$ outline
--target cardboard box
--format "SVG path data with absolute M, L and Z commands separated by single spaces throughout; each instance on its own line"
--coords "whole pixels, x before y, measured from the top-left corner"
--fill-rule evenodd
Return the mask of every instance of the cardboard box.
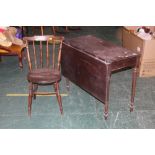
M 137 36 L 133 31 L 135 27 L 133 28 L 127 27 L 123 27 L 122 30 L 122 46 L 128 49 L 142 53 L 141 54 L 141 56 L 139 68 L 139 77 L 150 77 L 155 76 L 155 39 L 149 40 L 144 40 Z M 151 26 L 150 28 L 153 32 L 155 31 L 155 27 Z

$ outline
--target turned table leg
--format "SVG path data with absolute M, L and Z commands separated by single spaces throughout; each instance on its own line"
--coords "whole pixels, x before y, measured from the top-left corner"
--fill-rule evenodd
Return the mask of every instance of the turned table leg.
M 133 70 L 132 77 L 132 83 L 131 96 L 130 110 L 131 113 L 133 111 L 134 107 L 134 100 L 136 88 L 136 86 L 137 74 L 138 70 L 136 66 Z
M 107 69 L 107 73 L 105 87 L 105 100 L 104 104 L 105 102 L 104 107 L 104 117 L 106 121 L 108 117 L 109 105 L 109 90 L 110 84 L 111 72 L 108 66 Z

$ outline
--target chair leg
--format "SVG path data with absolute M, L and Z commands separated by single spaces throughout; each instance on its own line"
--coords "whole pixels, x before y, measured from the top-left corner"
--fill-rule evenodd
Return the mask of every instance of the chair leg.
M 28 103 L 28 115 L 31 116 L 31 112 L 32 102 L 32 98 L 33 94 L 32 96 L 33 92 L 32 94 L 33 88 L 33 84 L 31 83 L 29 83 L 29 90 Z
M 59 90 L 59 83 L 55 83 L 54 86 L 57 98 L 59 106 L 59 108 L 62 115 L 63 113 L 62 101 L 61 96 Z
M 33 92 L 36 92 L 38 88 L 38 85 L 37 84 L 33 84 Z M 36 99 L 36 94 L 33 93 L 33 99 Z

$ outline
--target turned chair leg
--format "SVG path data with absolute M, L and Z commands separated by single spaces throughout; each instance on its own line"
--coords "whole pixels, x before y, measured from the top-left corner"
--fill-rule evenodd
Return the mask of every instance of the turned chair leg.
M 34 92 L 36 92 L 38 88 L 38 85 L 37 84 L 33 84 L 33 95 L 33 99 L 36 99 L 36 94 Z
M 31 118 L 31 114 L 32 104 L 32 100 L 33 94 L 32 96 L 33 92 L 32 94 L 33 88 L 33 87 L 32 83 L 29 83 L 29 90 L 28 103 L 28 114 Z
M 55 83 L 54 85 L 55 93 L 56 91 L 56 96 L 58 101 L 59 107 L 61 114 L 63 114 L 62 100 L 61 97 L 59 89 L 59 83 Z

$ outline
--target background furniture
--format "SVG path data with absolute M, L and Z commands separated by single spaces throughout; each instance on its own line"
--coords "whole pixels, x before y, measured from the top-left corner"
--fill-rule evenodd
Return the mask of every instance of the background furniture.
M 66 39 L 63 44 L 62 51 L 62 73 L 65 77 L 85 90 L 98 99 L 104 103 L 104 115 L 106 120 L 108 116 L 109 95 L 109 91 L 110 79 L 112 73 L 124 68 L 130 67 L 134 68 L 133 72 L 131 96 L 130 111 L 132 111 L 134 102 L 135 90 L 136 83 L 137 71 L 139 59 L 139 54 L 126 49 L 95 37 L 90 35 L 70 39 Z
M 150 40 L 145 40 L 141 38 L 135 33 L 137 29 L 136 30 L 136 27 L 129 26 L 131 27 L 123 27 L 122 30 L 122 46 L 125 48 L 130 49 L 130 50 L 139 52 L 141 55 L 139 67 L 139 77 L 154 77 L 155 75 L 155 38 L 153 38 Z M 150 28 L 152 32 L 155 32 L 155 27 L 153 26 L 150 27 Z
M 31 117 L 31 114 L 32 98 L 36 99 L 36 95 L 39 95 L 56 94 L 61 114 L 63 113 L 63 111 L 61 97 L 59 90 L 59 81 L 61 80 L 60 63 L 61 56 L 61 52 L 63 37 L 58 37 L 49 35 L 47 36 L 42 36 L 24 37 L 24 41 L 26 41 L 27 56 L 28 60 L 29 71 L 27 77 L 27 79 L 29 83 L 29 87 L 28 106 L 28 113 Z M 43 85 L 53 85 L 55 91 L 53 92 L 39 92 L 37 91 L 38 87 Z
M 68 31 L 68 27 L 66 26 L 62 28 L 63 27 L 55 26 L 49 26 L 51 32 L 49 33 L 55 35 L 56 35 L 56 32 L 61 33 L 69 32 Z M 34 26 L 32 27 L 33 35 L 45 35 L 45 30 L 46 26 Z
M 21 45 L 17 45 L 13 44 L 9 47 L 5 47 L 0 45 L 0 61 L 2 61 L 1 58 L 3 56 L 18 56 L 19 62 L 19 67 L 22 68 L 23 68 L 22 57 L 22 52 L 25 46 L 26 45 L 19 46 Z

